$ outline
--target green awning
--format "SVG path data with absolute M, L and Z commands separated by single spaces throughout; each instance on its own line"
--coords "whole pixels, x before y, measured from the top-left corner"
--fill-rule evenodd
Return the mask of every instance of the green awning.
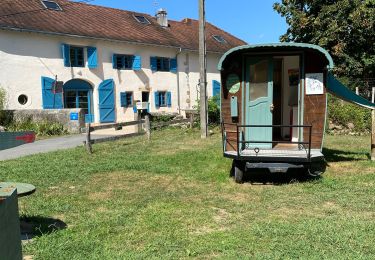
M 326 57 L 328 64 L 328 69 L 332 69 L 334 67 L 334 63 L 332 58 L 328 52 L 328 51 L 317 45 L 304 43 L 284 42 L 286 43 L 273 43 L 263 44 L 245 45 L 236 47 L 231 49 L 224 54 L 221 58 L 218 65 L 218 70 L 221 71 L 224 62 L 230 55 L 240 51 L 249 50 L 253 51 L 272 48 L 271 49 L 283 50 L 287 51 L 288 50 L 300 50 L 307 49 L 314 50 L 322 54 Z
M 348 102 L 350 102 L 366 108 L 375 109 L 375 104 L 370 102 L 370 101 L 356 94 L 350 90 L 334 77 L 330 71 L 327 76 L 327 80 L 326 87 L 329 92 L 342 99 Z

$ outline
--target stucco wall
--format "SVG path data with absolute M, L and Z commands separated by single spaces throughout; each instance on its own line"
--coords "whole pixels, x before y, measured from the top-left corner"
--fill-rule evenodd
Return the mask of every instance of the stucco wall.
M 150 91 L 150 106 L 151 112 L 179 112 L 178 102 L 177 82 L 179 78 L 180 88 L 180 108 L 190 108 L 196 104 L 197 90 L 199 75 L 199 66 L 198 53 L 182 51 L 180 54 L 178 48 L 172 48 L 148 46 L 89 39 L 57 36 L 22 32 L 0 31 L 0 85 L 7 91 L 8 99 L 7 109 L 42 109 L 42 93 L 41 80 L 42 76 L 53 78 L 57 75 L 58 80 L 66 82 L 74 78 L 83 79 L 90 83 L 93 88 L 93 97 L 92 104 L 95 117 L 95 122 L 99 122 L 98 93 L 98 86 L 103 80 L 113 79 L 115 83 L 116 121 L 125 121 L 134 120 L 135 116 L 132 108 L 120 108 L 120 91 L 133 91 L 135 100 L 141 100 L 142 91 Z M 82 68 L 70 68 L 64 67 L 61 51 L 61 43 L 80 46 L 96 46 L 98 51 L 98 68 L 90 69 L 86 66 Z M 116 70 L 112 68 L 112 53 L 138 55 L 142 57 L 142 70 L 138 71 L 128 70 Z M 157 56 L 174 58 L 177 54 L 178 60 L 178 73 L 164 72 L 152 72 L 150 68 L 150 56 Z M 221 55 L 217 54 L 209 54 L 207 63 L 208 81 L 208 93 L 212 96 L 212 80 L 221 80 L 216 67 Z M 155 108 L 153 92 L 167 90 L 172 92 L 172 108 Z M 28 102 L 24 105 L 18 104 L 18 96 L 22 94 L 28 95 Z M 85 50 L 85 61 L 87 65 L 87 55 Z

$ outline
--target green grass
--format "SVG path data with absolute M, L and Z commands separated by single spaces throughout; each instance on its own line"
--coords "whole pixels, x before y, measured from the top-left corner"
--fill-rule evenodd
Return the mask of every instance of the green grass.
M 309 259 L 375 259 L 375 164 L 368 160 L 370 137 L 327 136 L 325 152 L 330 166 L 322 178 L 308 181 L 295 177 L 268 177 L 274 182 L 267 185 L 246 183 L 242 185 L 235 184 L 229 177 L 231 161 L 222 157 L 220 134 L 216 133 L 209 140 L 200 140 L 198 131 L 168 129 L 155 132 L 151 143 L 147 143 L 143 137 L 102 144 L 94 145 L 94 155 L 87 155 L 83 147 L 4 162 L 0 162 L 0 180 L 29 182 L 37 186 L 37 192 L 31 196 L 20 199 L 20 211 L 24 218 L 32 217 L 42 224 L 37 237 L 23 247 L 24 255 L 33 255 L 35 259 L 147 259 L 151 258 L 246 259 L 302 258 Z M 46 225 L 48 218 L 58 219 L 66 223 L 67 228 L 51 232 Z

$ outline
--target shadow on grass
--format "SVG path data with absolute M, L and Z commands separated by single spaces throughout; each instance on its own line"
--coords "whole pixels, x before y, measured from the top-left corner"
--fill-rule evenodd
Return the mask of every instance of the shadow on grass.
M 244 177 L 243 179 L 244 183 L 250 183 L 253 185 L 282 185 L 295 183 L 310 182 L 318 180 L 322 178 L 321 176 L 314 177 L 308 174 L 306 170 L 296 169 L 290 169 L 285 173 L 272 173 L 267 169 L 252 169 L 248 170 L 244 173 Z M 234 176 L 231 174 L 232 178 Z
M 323 153 L 327 162 L 335 162 L 354 161 L 361 161 L 368 160 L 370 159 L 370 155 L 368 153 L 364 152 L 354 152 L 338 150 L 326 148 L 323 148 Z
M 27 240 L 44 235 L 53 233 L 54 232 L 61 230 L 66 229 L 67 226 L 66 223 L 58 219 L 51 218 L 39 216 L 21 216 L 20 218 L 20 222 L 21 236 L 22 240 Z

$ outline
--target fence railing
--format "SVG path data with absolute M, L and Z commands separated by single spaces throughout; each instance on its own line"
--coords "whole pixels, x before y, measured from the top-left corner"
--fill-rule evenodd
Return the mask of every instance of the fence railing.
M 243 150 L 245 150 L 246 144 L 296 144 L 303 147 L 307 152 L 307 159 L 310 160 L 311 158 L 311 153 L 312 131 L 312 125 L 242 125 L 231 123 L 226 123 L 222 122 L 222 130 L 223 148 L 224 154 L 226 151 L 226 143 L 229 141 L 236 142 L 237 148 L 236 147 L 237 156 L 240 157 Z M 245 135 L 246 128 L 288 128 L 292 129 L 295 128 L 304 129 L 308 129 L 308 141 L 303 141 L 281 140 L 277 141 L 261 140 L 246 140 Z M 225 126 L 236 126 L 236 139 L 231 139 L 227 137 L 227 132 Z M 306 149 L 305 145 L 308 145 L 308 148 Z
M 151 124 L 149 115 L 146 115 L 144 119 L 136 121 L 117 123 L 103 124 L 95 126 L 92 126 L 91 123 L 87 123 L 85 128 L 83 129 L 86 134 L 86 139 L 84 142 L 84 144 L 88 153 L 91 154 L 93 153 L 92 144 L 103 142 L 112 141 L 119 139 L 133 137 L 142 135 L 146 135 L 148 141 L 152 140 L 151 139 L 151 129 L 157 129 L 171 125 L 184 123 L 188 123 L 192 129 L 193 124 L 191 119 L 179 119 L 166 122 L 160 122 Z M 98 139 L 92 139 L 91 133 L 98 130 L 111 129 L 121 130 L 122 128 L 128 126 L 138 126 L 138 132 L 136 133 L 127 134 L 114 136 L 106 137 Z

